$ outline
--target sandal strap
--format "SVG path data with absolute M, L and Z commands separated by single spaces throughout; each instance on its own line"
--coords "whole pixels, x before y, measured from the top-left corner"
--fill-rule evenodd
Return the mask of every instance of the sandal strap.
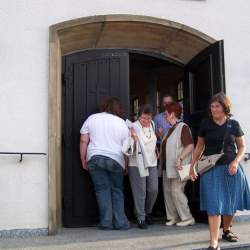
M 223 229 L 223 233 L 222 238 L 230 242 L 236 242 L 238 241 L 238 237 L 230 230 L 229 230 L 224 231 Z
M 223 234 L 224 232 L 225 236 L 234 237 L 232 238 L 237 238 L 238 240 L 238 236 L 235 234 L 230 230 L 226 230 L 225 232 L 223 229 Z

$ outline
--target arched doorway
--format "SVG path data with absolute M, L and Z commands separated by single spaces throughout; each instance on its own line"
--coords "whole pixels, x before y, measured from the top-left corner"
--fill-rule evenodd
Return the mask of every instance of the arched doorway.
M 210 95 L 214 92 L 225 88 L 224 84 L 223 63 L 223 48 L 222 43 L 215 43 L 214 39 L 198 31 L 184 25 L 169 21 L 150 17 L 125 15 L 107 15 L 78 19 L 54 25 L 50 27 L 50 59 L 49 92 L 49 211 L 49 233 L 52 234 L 56 233 L 62 222 L 62 159 L 62 122 L 62 79 L 61 75 L 62 69 L 62 56 L 67 54 L 74 53 L 78 51 L 116 48 L 117 49 L 129 49 L 155 53 L 160 57 L 162 55 L 170 61 L 181 64 L 187 68 L 185 78 L 191 85 L 183 87 L 186 92 L 186 104 L 184 99 L 184 105 L 188 105 L 186 116 L 189 117 L 189 122 L 195 124 L 204 107 L 200 105 L 194 97 L 194 91 L 189 91 L 192 85 L 196 95 L 205 94 L 201 91 L 205 88 L 194 88 L 198 78 L 202 79 L 205 72 L 208 79 L 205 86 L 209 88 Z M 203 71 L 209 67 L 209 71 Z

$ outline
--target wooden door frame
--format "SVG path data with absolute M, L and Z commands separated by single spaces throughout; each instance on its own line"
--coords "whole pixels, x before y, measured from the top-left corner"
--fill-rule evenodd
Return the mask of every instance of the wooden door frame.
M 62 64 L 62 55 L 88 49 L 109 48 L 113 46 L 120 48 L 140 49 L 145 51 L 154 52 L 184 63 L 188 60 L 188 58 L 207 46 L 215 42 L 214 39 L 190 27 L 172 21 L 145 16 L 129 15 L 104 15 L 81 18 L 64 22 L 50 26 L 49 35 L 49 60 L 48 105 L 48 230 L 50 235 L 56 234 L 62 227 L 62 166 L 61 162 L 62 142 L 61 133 L 62 135 L 62 93 L 61 80 Z M 119 40 L 114 44 L 108 39 L 106 27 L 110 24 L 115 24 L 117 27 L 122 26 L 129 30 L 135 29 L 135 25 L 140 25 L 140 30 L 144 29 L 145 40 L 152 44 L 145 44 L 140 46 L 141 41 L 136 41 L 140 36 L 134 40 L 132 45 L 130 38 Z M 183 55 L 176 56 L 179 50 L 178 46 L 173 45 L 173 49 L 170 53 L 168 48 L 163 47 L 168 44 L 167 40 L 169 36 L 167 32 L 171 32 L 173 40 L 187 42 L 187 39 L 192 44 L 190 48 L 192 50 L 187 56 L 183 51 Z M 154 49 L 150 49 L 155 42 L 152 38 L 152 31 L 158 32 L 158 40 Z M 89 37 L 88 34 L 95 34 Z M 111 34 L 114 35 L 114 29 Z

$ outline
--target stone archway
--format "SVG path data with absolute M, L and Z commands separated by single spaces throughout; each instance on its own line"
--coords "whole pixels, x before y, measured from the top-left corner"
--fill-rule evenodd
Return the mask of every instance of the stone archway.
M 61 191 L 61 115 L 62 106 L 61 103 L 61 58 L 63 55 L 82 50 L 110 48 L 123 48 L 140 50 L 157 53 L 165 56 L 175 61 L 185 64 L 193 57 L 216 40 L 188 26 L 167 20 L 144 16 L 124 15 L 105 15 L 103 16 L 96 16 L 77 19 L 56 24 L 50 27 L 49 52 L 49 127 L 48 141 L 49 191 L 48 223 L 49 234 L 56 234 L 61 227 L 62 210 Z

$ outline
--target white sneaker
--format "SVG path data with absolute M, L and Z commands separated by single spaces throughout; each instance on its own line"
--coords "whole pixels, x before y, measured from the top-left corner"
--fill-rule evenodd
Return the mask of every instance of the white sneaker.
M 185 226 L 194 225 L 195 223 L 195 222 L 194 218 L 191 218 L 183 221 L 179 221 L 181 222 L 176 223 L 176 226 Z
M 167 226 L 171 226 L 176 224 L 177 223 L 181 221 L 176 219 L 175 219 L 171 219 L 173 220 L 167 221 L 165 225 Z

